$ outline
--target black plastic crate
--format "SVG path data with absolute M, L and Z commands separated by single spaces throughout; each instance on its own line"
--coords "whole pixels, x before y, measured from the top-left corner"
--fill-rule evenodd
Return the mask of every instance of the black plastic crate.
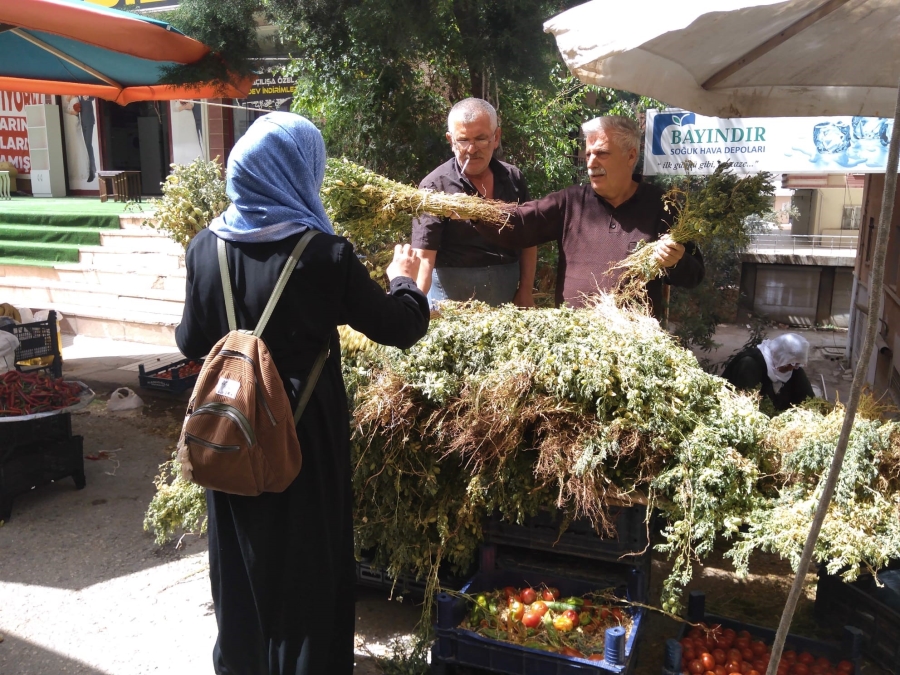
M 15 359 L 18 370 L 29 370 L 47 368 L 54 377 L 62 377 L 62 357 L 60 349 L 56 315 L 56 311 L 49 311 L 48 320 L 23 324 L 5 326 L 0 329 L 16 336 L 20 343 L 15 353 Z M 19 366 L 18 362 L 51 355 L 53 359 L 49 365 L 36 367 L 28 366 Z
M 815 605 L 815 612 L 818 619 L 827 623 L 848 622 L 863 632 L 863 654 L 889 671 L 895 672 L 900 662 L 900 569 L 893 569 L 879 574 L 884 586 L 879 588 L 871 574 L 862 575 L 854 583 L 845 583 L 839 576 L 829 575 L 823 566 L 819 571 Z
M 193 362 L 198 362 L 202 363 L 202 359 L 185 359 L 146 371 L 143 364 L 139 364 L 139 384 L 143 387 L 177 394 L 193 388 L 198 377 L 199 373 L 183 377 L 178 377 L 178 369 Z M 160 374 L 172 370 L 172 378 L 160 378 Z
M 614 538 L 602 537 L 587 518 L 573 520 L 561 533 L 563 522 L 561 514 L 545 510 L 519 524 L 503 520 L 500 514 L 496 512 L 483 523 L 484 543 L 547 551 L 596 560 L 642 566 L 650 560 L 646 506 L 638 504 L 630 506 L 610 507 L 610 516 L 614 519 L 616 534 Z
M 842 643 L 837 645 L 791 634 L 787 635 L 784 651 L 808 652 L 816 658 L 825 657 L 835 663 L 845 660 L 851 661 L 854 666 L 853 675 L 859 675 L 862 661 L 862 633 L 857 627 L 844 625 Z M 687 619 L 693 623 L 704 623 L 708 626 L 719 625 L 724 629 L 731 629 L 738 632 L 745 630 L 750 633 L 753 639 L 762 641 L 771 647 L 777 631 L 721 616 L 705 614 L 705 594 L 701 591 L 693 591 L 689 593 Z M 690 627 L 684 623 L 678 635 L 679 641 L 685 637 Z M 681 650 L 678 644 L 678 665 L 677 672 L 681 673 Z M 663 673 L 669 672 L 664 666 Z
M 393 577 L 383 568 L 376 566 L 373 562 L 373 556 L 364 553 L 361 560 L 356 562 L 356 583 L 361 586 L 384 591 L 394 596 L 412 597 L 416 599 L 424 599 L 426 592 L 426 578 L 416 579 L 415 574 L 402 574 L 397 577 Z M 460 589 L 466 582 L 468 577 L 461 577 L 447 573 L 439 573 L 439 582 L 443 588 Z
M 13 499 L 18 495 L 45 484 L 68 477 L 73 477 L 76 489 L 82 489 L 85 485 L 83 458 L 82 436 L 72 436 L 65 439 L 9 446 L 0 451 L 0 520 L 9 521 Z
M 72 436 L 71 413 L 60 413 L 30 420 L 10 421 L 0 422 L 0 452 L 24 444 L 32 444 L 38 442 L 52 442 L 66 440 Z
M 437 675 L 450 675 L 462 666 L 511 675 L 600 675 L 632 673 L 636 665 L 638 640 L 646 622 L 646 610 L 642 608 L 625 608 L 633 619 L 633 629 L 625 642 L 622 662 L 596 661 L 553 653 L 492 639 L 460 627 L 468 609 L 468 600 L 441 592 L 437 597 L 436 641 L 432 649 L 432 674 Z M 492 547 L 485 547 L 480 571 L 462 588 L 461 593 L 471 594 L 512 586 L 517 587 L 544 584 L 557 587 L 562 596 L 579 596 L 605 588 L 615 587 L 623 598 L 644 600 L 642 573 L 636 568 L 627 569 L 619 566 L 605 566 L 605 578 L 600 573 L 601 565 L 594 565 L 590 579 L 581 578 L 576 567 L 569 568 L 571 575 L 556 577 L 540 574 L 528 568 L 496 568 L 496 550 Z

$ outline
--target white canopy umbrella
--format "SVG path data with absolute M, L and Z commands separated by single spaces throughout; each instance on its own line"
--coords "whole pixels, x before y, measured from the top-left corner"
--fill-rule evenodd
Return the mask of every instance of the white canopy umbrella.
M 585 82 L 641 94 L 704 115 L 726 117 L 856 115 L 881 117 L 892 116 L 900 67 L 900 0 L 690 0 L 676 4 L 662 0 L 593 0 L 546 21 L 544 30 L 555 35 L 558 48 L 571 72 Z
M 839 441 L 777 633 L 766 675 L 775 675 L 812 554 L 838 478 L 860 398 L 882 308 L 884 265 L 896 189 L 900 128 L 900 0 L 687 0 L 679 4 L 661 0 L 593 0 L 546 21 L 545 30 L 553 34 L 570 71 L 584 82 L 634 92 L 697 113 L 719 117 L 848 115 L 894 117 L 871 276 L 867 328 L 855 371 Z

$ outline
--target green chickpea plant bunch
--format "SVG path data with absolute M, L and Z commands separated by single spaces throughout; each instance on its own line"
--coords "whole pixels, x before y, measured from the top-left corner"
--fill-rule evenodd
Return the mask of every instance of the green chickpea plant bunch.
M 187 165 L 175 164 L 170 165 L 172 170 L 162 186 L 163 195 L 161 199 L 152 200 L 150 206 L 154 213 L 153 217 L 144 221 L 144 225 L 152 227 L 168 234 L 172 239 L 186 248 L 193 237 L 226 209 L 230 202 L 225 191 L 225 182 L 222 176 L 222 167 L 217 158 L 210 161 L 199 158 Z

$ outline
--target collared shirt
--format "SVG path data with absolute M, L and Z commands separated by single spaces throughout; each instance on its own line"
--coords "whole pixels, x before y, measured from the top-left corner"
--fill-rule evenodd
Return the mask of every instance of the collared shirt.
M 435 267 L 483 267 L 513 263 L 519 260 L 519 250 L 494 243 L 483 237 L 471 220 L 453 220 L 423 214 L 412 222 L 412 244 L 414 248 L 437 251 Z M 530 199 L 523 174 L 516 167 L 492 158 L 489 166 L 494 178 L 493 199 L 520 204 Z M 469 179 L 463 175 L 455 156 L 437 168 L 420 183 L 419 187 L 449 194 L 465 193 L 474 196 L 480 193 Z
M 670 229 L 671 216 L 664 208 L 661 189 L 640 181 L 640 175 L 632 178 L 638 182 L 636 192 L 616 208 L 597 194 L 590 185 L 571 187 L 521 205 L 509 220 L 512 227 L 497 228 L 483 223 L 478 225 L 479 231 L 488 238 L 503 245 L 523 248 L 554 240 L 560 244 L 556 291 L 556 305 L 564 303 L 577 307 L 584 305 L 584 296 L 614 290 L 622 271 L 609 272 L 611 266 L 626 258 L 641 241 L 656 241 Z M 662 282 L 691 289 L 702 281 L 704 274 L 702 257 L 694 244 L 686 243 L 684 256 L 675 266 L 667 269 L 664 277 L 647 283 L 648 296 L 656 313 L 661 306 Z

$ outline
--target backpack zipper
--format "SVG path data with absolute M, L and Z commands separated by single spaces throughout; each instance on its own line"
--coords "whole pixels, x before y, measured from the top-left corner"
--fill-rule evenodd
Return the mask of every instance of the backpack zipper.
M 277 424 L 273 414 L 265 399 L 260 389 L 258 379 L 256 376 L 256 366 L 254 361 L 249 357 L 239 352 L 232 350 L 223 350 L 218 353 L 226 357 L 231 357 L 240 359 L 250 364 L 254 372 L 254 381 L 257 401 L 262 407 L 266 413 L 273 428 Z
M 186 440 L 204 447 L 206 447 L 219 452 L 235 452 L 240 451 L 240 445 L 225 445 L 213 443 L 188 433 L 185 433 Z
M 247 443 L 248 448 L 253 446 L 256 442 L 255 434 L 247 418 L 238 410 L 232 406 L 222 403 L 212 402 L 204 405 L 197 409 L 191 416 L 207 414 L 211 414 L 227 418 L 234 422 L 241 431 Z

